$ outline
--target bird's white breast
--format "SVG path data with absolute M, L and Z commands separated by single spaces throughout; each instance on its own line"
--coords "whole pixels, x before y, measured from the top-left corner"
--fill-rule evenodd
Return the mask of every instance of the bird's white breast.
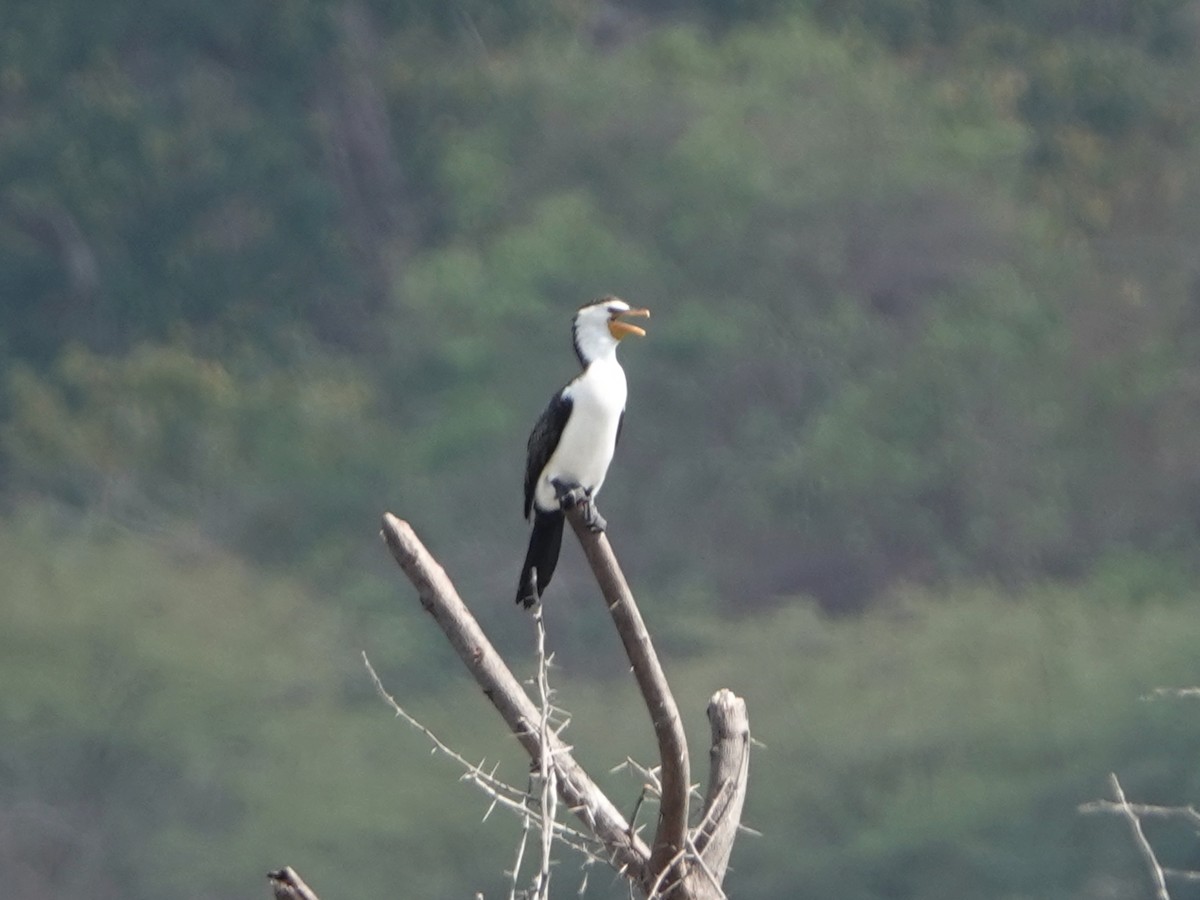
M 595 493 L 601 487 L 613 456 L 619 423 L 626 404 L 627 386 L 624 371 L 613 357 L 592 363 L 585 372 L 564 389 L 564 395 L 572 401 L 572 410 L 557 446 L 536 485 L 536 502 L 541 509 L 554 509 L 558 506 L 551 480 L 558 479 L 565 483 L 581 485 Z

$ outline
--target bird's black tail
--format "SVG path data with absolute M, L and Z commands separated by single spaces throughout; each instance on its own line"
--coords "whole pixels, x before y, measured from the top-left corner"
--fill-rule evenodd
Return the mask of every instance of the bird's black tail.
M 559 510 L 544 512 L 535 509 L 534 524 L 520 578 L 516 599 L 517 603 L 529 608 L 537 602 L 552 578 L 559 556 L 564 524 L 564 513 Z

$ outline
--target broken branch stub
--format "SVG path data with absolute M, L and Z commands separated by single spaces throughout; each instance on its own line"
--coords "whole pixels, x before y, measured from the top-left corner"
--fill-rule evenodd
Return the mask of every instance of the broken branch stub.
M 701 821 L 693 833 L 692 841 L 709 871 L 720 885 L 723 881 L 739 826 L 747 788 L 750 751 L 750 730 L 745 700 L 722 688 L 711 699 L 708 708 L 712 740 L 710 751 L 710 774 Z

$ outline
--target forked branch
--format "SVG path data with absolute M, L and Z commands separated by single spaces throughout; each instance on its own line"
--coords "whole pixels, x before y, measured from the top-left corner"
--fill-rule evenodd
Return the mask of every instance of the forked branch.
M 395 559 L 418 591 L 422 606 L 433 616 L 460 658 L 533 761 L 543 758 L 539 711 L 481 629 L 442 568 L 421 543 L 408 523 L 386 513 L 382 525 L 383 536 Z M 554 763 L 559 794 L 563 801 L 604 846 L 614 867 L 640 876 L 650 859 L 649 851 L 615 807 L 573 757 L 565 743 L 549 731 L 549 757 Z
M 712 770 L 700 823 L 688 830 L 689 760 L 681 718 L 644 623 L 606 536 L 588 530 L 578 507 L 568 513 L 614 620 L 651 718 L 660 753 L 661 812 L 652 847 L 648 847 L 578 763 L 554 730 L 541 727 L 538 709 L 481 630 L 440 565 L 430 555 L 408 524 L 387 513 L 381 531 L 395 559 L 418 591 L 422 605 L 430 613 L 484 693 L 500 713 L 533 761 L 552 761 L 559 796 L 603 847 L 609 860 L 644 896 L 677 900 L 723 900 L 721 885 L 738 826 L 746 789 L 750 734 L 744 701 L 725 690 L 715 694 L 708 710 L 713 733 Z

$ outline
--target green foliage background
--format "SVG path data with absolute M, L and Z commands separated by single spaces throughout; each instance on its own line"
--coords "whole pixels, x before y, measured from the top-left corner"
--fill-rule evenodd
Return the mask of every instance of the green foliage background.
M 728 887 L 733 897 L 1142 897 L 1141 871 L 1118 824 L 1077 815 L 1114 769 L 1147 802 L 1195 799 L 1195 713 L 1182 704 L 1138 700 L 1156 685 L 1194 685 L 1200 468 L 1197 286 L 1200 24 L 1183 0 L 1063 2 L 757 0 L 749 3 L 381 2 L 371 0 L 122 4 L 48 0 L 0 9 L 0 727 L 0 884 L 8 896 L 152 897 L 188 882 L 197 896 L 245 895 L 272 866 L 295 864 L 324 896 L 459 896 L 504 891 L 515 826 L 479 818 L 485 808 L 375 700 L 358 658 L 364 648 L 401 700 L 473 754 L 523 765 L 398 584 L 373 534 L 384 508 L 413 521 L 505 650 L 528 662 L 529 631 L 508 600 L 525 536 L 517 516 L 524 436 L 548 395 L 573 372 L 566 325 L 579 302 L 612 291 L 655 310 L 648 339 L 622 351 L 632 388 L 627 430 L 603 506 L 691 719 L 721 685 L 745 694 L 760 738 L 747 820 L 765 836 L 740 841 Z M 578 558 L 569 547 L 548 611 L 575 742 L 597 772 L 649 748 L 647 728 Z M 1173 866 L 1195 865 L 1187 835 L 1153 834 Z M 606 874 L 591 873 L 589 897 L 618 893 Z M 639 787 L 613 775 L 612 792 L 631 801 Z

